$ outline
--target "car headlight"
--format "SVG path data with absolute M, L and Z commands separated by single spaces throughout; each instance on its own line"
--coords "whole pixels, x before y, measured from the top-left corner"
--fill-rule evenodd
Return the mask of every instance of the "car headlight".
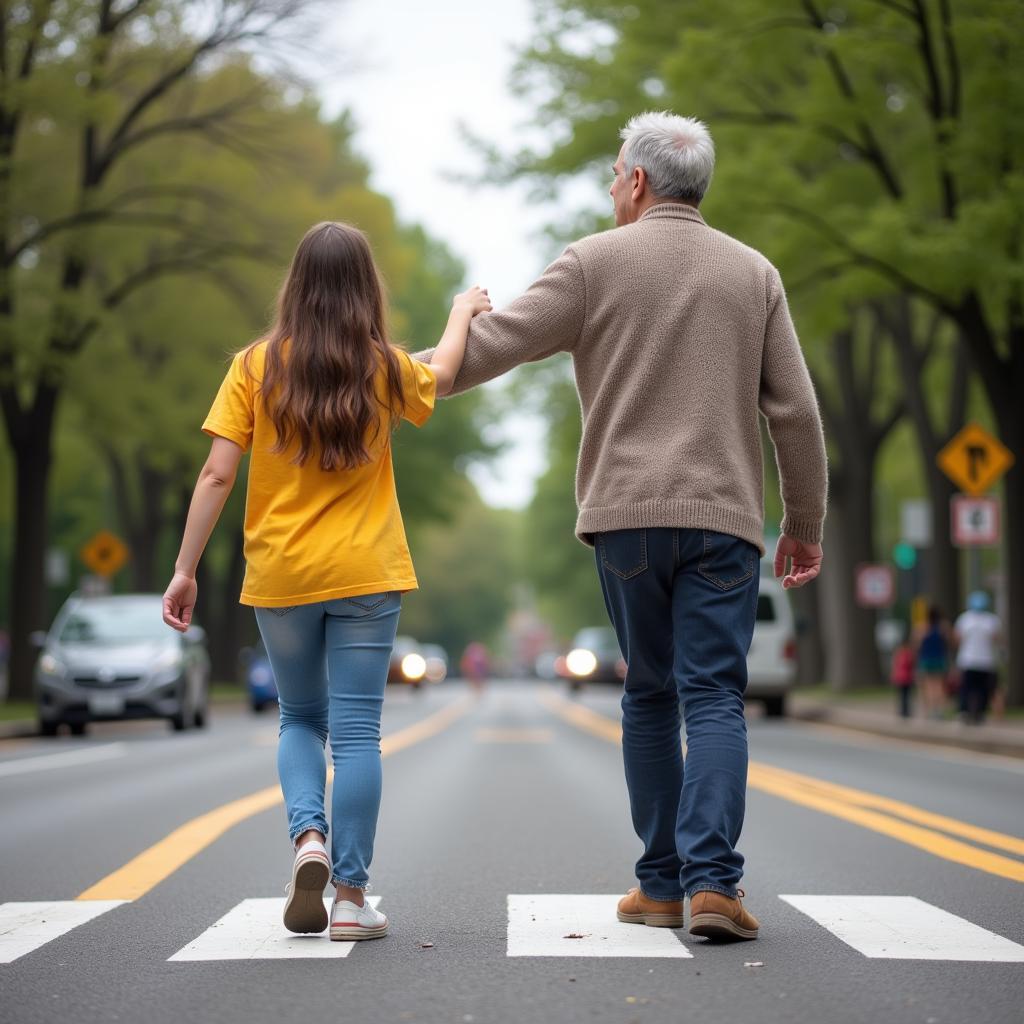
M 39 660 L 39 669 L 43 674 L 52 676 L 63 677 L 66 672 L 66 668 L 64 664 L 55 657 L 48 653 L 44 653 Z
M 153 661 L 151 668 L 155 671 L 159 671 L 179 668 L 181 664 L 181 653 L 177 648 L 171 647 L 160 652 Z
M 423 657 L 416 653 L 410 653 L 403 658 L 401 664 L 401 670 L 406 679 L 412 681 L 416 681 L 422 679 L 426 672 L 426 663 Z
M 595 654 L 589 650 L 580 648 L 570 651 L 566 658 L 566 664 L 569 672 L 578 677 L 584 677 L 593 674 L 598 664 Z

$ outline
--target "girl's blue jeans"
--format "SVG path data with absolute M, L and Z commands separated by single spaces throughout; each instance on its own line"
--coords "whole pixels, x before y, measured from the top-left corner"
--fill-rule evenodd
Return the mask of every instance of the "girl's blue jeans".
M 279 695 L 280 719 L 278 767 L 292 841 L 311 828 L 331 837 L 332 882 L 356 888 L 367 887 L 381 795 L 380 721 L 391 653 L 397 629 L 401 598 L 397 591 L 281 608 L 256 608 L 256 619 L 272 666 Z M 330 831 L 325 814 L 326 765 L 323 751 L 329 737 L 334 768 Z

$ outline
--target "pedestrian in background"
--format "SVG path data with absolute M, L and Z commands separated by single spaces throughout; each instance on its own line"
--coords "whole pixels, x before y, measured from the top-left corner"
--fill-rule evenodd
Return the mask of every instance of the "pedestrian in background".
M 773 567 L 786 588 L 804 585 L 819 575 L 827 482 L 825 446 L 817 403 L 777 270 L 761 254 L 708 225 L 698 209 L 713 176 L 714 146 L 704 123 L 665 112 L 637 115 L 624 129 L 610 189 L 617 227 L 574 242 L 511 306 L 474 322 L 456 392 L 478 385 L 521 363 L 570 352 L 584 419 L 576 481 L 578 539 L 593 546 L 606 605 L 627 665 L 623 702 L 623 749 L 633 825 L 645 849 L 635 868 L 638 884 L 618 905 L 620 921 L 678 928 L 684 924 L 684 895 L 690 899 L 690 933 L 718 939 L 756 939 L 759 923 L 739 901 L 743 858 L 736 848 L 744 819 L 748 755 L 744 698 L 763 550 L 763 467 L 759 411 L 766 421 L 779 466 L 784 515 Z M 680 736 L 680 704 L 688 733 L 685 771 Z
M 974 591 L 968 597 L 968 609 L 959 616 L 954 626 L 954 639 L 957 646 L 956 662 L 961 674 L 960 697 L 960 712 L 963 720 L 970 724 L 982 724 L 997 685 L 998 649 L 1001 639 L 1001 623 L 998 617 L 989 611 L 989 596 L 983 591 Z
M 381 797 L 380 718 L 402 593 L 417 587 L 398 503 L 392 464 L 391 435 L 400 418 L 422 427 L 433 411 L 435 396 L 449 390 L 460 366 L 471 317 L 491 307 L 485 292 L 476 287 L 456 297 L 446 330 L 428 367 L 388 342 L 382 285 L 365 235 L 342 223 L 323 223 L 311 228 L 299 245 L 278 300 L 276 319 L 269 334 L 236 354 L 202 429 L 213 438 L 210 455 L 197 481 L 173 578 L 164 596 L 164 621 L 179 631 L 187 630 L 198 595 L 194 573 L 233 485 L 241 456 L 251 447 L 245 519 L 246 573 L 240 601 L 253 607 L 279 692 L 280 724 L 278 767 L 295 856 L 284 911 L 284 927 L 300 934 L 329 930 L 332 941 L 376 938 L 387 934 L 388 918 L 364 901 Z M 329 737 L 335 771 L 328 855 L 324 747 Z M 328 879 L 336 888 L 330 916 L 321 898 Z
M 890 671 L 890 682 L 895 687 L 898 698 L 898 712 L 900 717 L 907 719 L 911 717 L 913 712 L 913 698 L 916 675 L 916 668 L 914 650 L 910 642 L 905 640 L 896 647 L 892 655 Z
M 483 690 L 487 679 L 489 668 L 489 658 L 487 649 L 481 642 L 473 641 L 466 648 L 460 661 L 460 671 L 475 692 L 480 694 Z
M 921 701 L 922 711 L 927 718 L 942 719 L 947 701 L 947 678 L 950 666 L 950 635 L 942 611 L 936 604 L 929 608 L 926 625 L 919 630 L 916 640 L 916 657 L 921 686 Z

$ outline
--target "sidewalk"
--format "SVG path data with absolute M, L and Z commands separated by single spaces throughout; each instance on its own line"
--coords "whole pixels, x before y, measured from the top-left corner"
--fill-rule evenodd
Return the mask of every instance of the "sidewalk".
M 941 745 L 965 750 L 1024 758 L 1024 719 L 1018 717 L 987 721 L 981 725 L 968 725 L 954 719 L 928 720 L 921 718 L 902 719 L 896 714 L 895 698 L 808 694 L 802 694 L 798 689 L 789 695 L 789 714 L 794 719 L 828 724 L 902 740 Z

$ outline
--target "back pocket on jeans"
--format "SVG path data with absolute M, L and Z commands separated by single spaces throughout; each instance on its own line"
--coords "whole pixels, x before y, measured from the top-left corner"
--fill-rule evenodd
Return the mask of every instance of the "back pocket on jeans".
M 757 552 L 753 545 L 746 541 L 730 535 L 704 529 L 703 534 L 704 552 L 697 569 L 700 575 L 723 591 L 731 590 L 752 578 L 757 568 Z
M 630 529 L 632 530 L 613 531 L 599 534 L 599 549 L 602 566 L 623 580 L 627 580 L 637 576 L 648 568 L 647 535 L 646 529 Z
M 392 591 L 374 594 L 360 595 L 353 597 L 341 598 L 343 602 L 351 607 L 359 614 L 369 614 L 383 606 L 392 595 Z

